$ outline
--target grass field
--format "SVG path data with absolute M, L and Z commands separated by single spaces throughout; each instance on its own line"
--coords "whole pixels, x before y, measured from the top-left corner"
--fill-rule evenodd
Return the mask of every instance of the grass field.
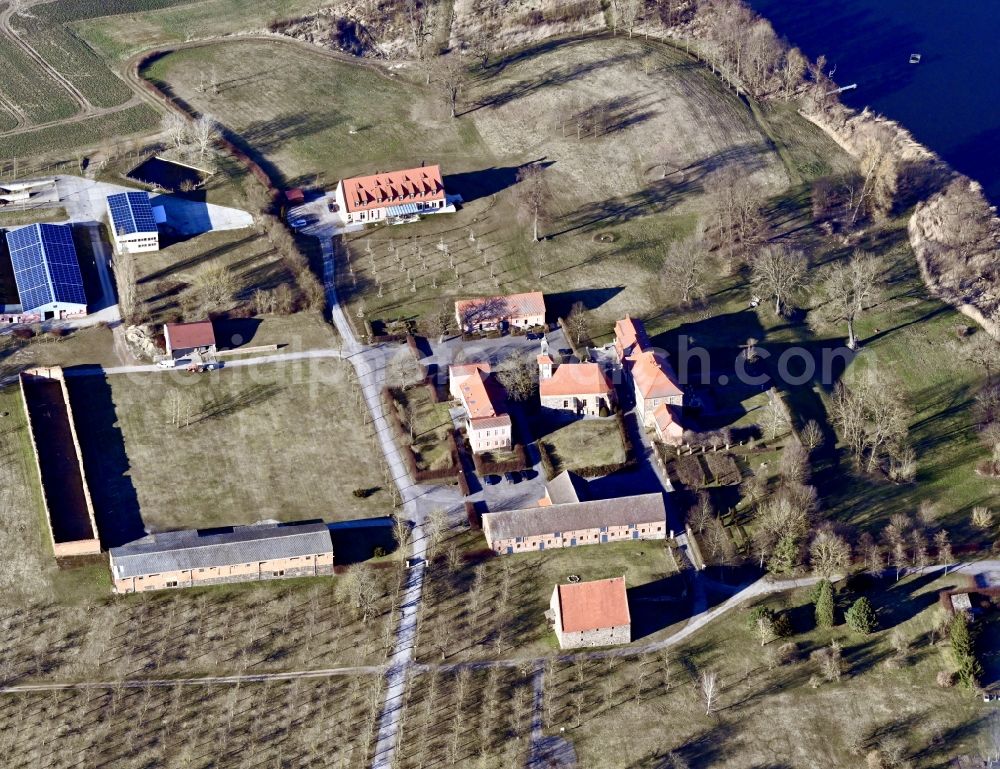
M 376 677 L 334 678 L 237 686 L 177 687 L 117 690 L 90 690 L 5 696 L 0 705 L 1 744 L 6 752 L 5 765 L 11 769 L 43 766 L 59 769 L 81 766 L 80 755 L 88 766 L 114 766 L 123 769 L 161 769 L 167 767 L 234 769 L 254 762 L 267 767 L 325 765 L 342 769 L 365 767 L 368 755 L 363 724 L 371 722 L 379 701 L 380 681 Z
M 410 444 L 416 457 L 418 470 L 434 470 L 450 466 L 451 462 L 451 454 L 447 438 L 448 433 L 453 427 L 448 403 L 433 403 L 429 388 L 421 385 L 412 387 L 396 393 L 396 406 L 405 429 L 410 430 L 412 421 L 412 440 Z
M 161 115 L 146 103 L 68 124 L 51 126 L 6 137 L 0 145 L 0 160 L 22 159 L 28 157 L 61 153 L 63 158 L 80 147 L 114 143 L 135 136 L 154 132 L 160 125 Z
M 572 421 L 544 435 L 541 439 L 545 444 L 557 473 L 566 470 L 574 471 L 580 468 L 621 463 L 626 459 L 625 451 L 616 421 L 612 417 L 601 419 L 583 419 Z
M 633 607 L 634 636 L 649 641 L 660 637 L 668 626 L 684 617 L 688 607 L 680 598 L 681 583 L 663 541 L 633 542 L 560 549 L 493 558 L 478 532 L 456 534 L 442 544 L 440 561 L 428 572 L 416 653 L 421 660 L 450 662 L 494 657 L 521 658 L 548 654 L 558 648 L 555 637 L 545 618 L 554 586 L 577 574 L 584 581 L 624 575 Z M 458 569 L 451 570 L 446 555 L 455 546 L 460 556 Z M 667 602 L 655 600 L 667 595 Z
M 986 714 L 978 697 L 960 689 L 942 690 L 935 685 L 936 672 L 947 667 L 944 649 L 928 640 L 937 617 L 936 590 L 955 581 L 924 576 L 878 585 L 868 594 L 878 611 L 882 631 L 863 639 L 841 625 L 829 630 L 815 629 L 807 589 L 780 595 L 762 603 L 789 615 L 795 632 L 791 638 L 772 642 L 773 647 L 789 641 L 796 646 L 791 660 L 770 667 L 765 649 L 747 627 L 747 609 L 732 611 L 705 627 L 694 640 L 668 654 L 657 653 L 627 660 L 557 663 L 546 681 L 547 733 L 558 734 L 561 727 L 577 751 L 580 766 L 605 769 L 662 766 L 671 751 L 692 766 L 751 767 L 766 765 L 798 766 L 862 766 L 866 751 L 900 740 L 903 754 L 916 767 L 942 766 L 959 754 L 978 751 Z M 809 654 L 836 641 L 842 645 L 843 673 L 840 682 L 809 683 L 820 670 Z M 707 716 L 695 682 L 701 671 L 717 672 L 722 691 L 712 714 Z M 910 649 L 901 659 L 890 645 L 889 634 L 898 628 Z M 670 729 L 634 728 L 636 723 L 647 723 L 652 714 Z M 838 599 L 841 611 L 852 597 L 845 591 Z
M 292 298 L 298 298 L 294 275 L 277 251 L 263 235 L 252 229 L 205 233 L 189 240 L 172 243 L 159 251 L 144 255 L 137 262 L 140 295 L 151 322 L 179 319 L 196 320 L 203 317 L 203 308 L 196 302 L 186 307 L 185 294 L 193 284 L 197 285 L 200 273 L 225 267 L 231 276 L 233 284 L 229 306 L 215 307 L 217 311 L 230 310 L 239 305 L 249 305 L 255 289 L 272 290 L 282 284 L 292 287 Z
M 92 47 L 109 60 L 123 59 L 136 52 L 194 38 L 231 33 L 237 29 L 264 30 L 271 21 L 307 14 L 331 5 L 323 0 L 203 0 L 197 3 L 184 0 L 164 0 L 160 2 L 148 2 L 144 10 L 115 18 L 113 25 L 102 19 L 82 19 L 71 24 L 72 29 Z
M 313 519 L 340 520 L 378 516 L 389 513 L 388 493 L 382 490 L 362 500 L 352 495 L 353 488 L 384 488 L 378 449 L 371 444 L 371 428 L 363 423 L 351 369 L 341 362 L 314 361 L 223 370 L 204 375 L 176 374 L 78 378 L 71 381 L 71 397 L 91 407 L 76 418 L 83 423 L 84 455 L 97 465 L 92 469 L 95 504 L 129 531 L 145 527 L 154 530 L 229 525 L 269 519 L 290 520 Z M 170 422 L 178 402 L 182 416 L 180 428 Z
M 363 293 L 367 318 L 417 317 L 446 297 L 541 287 L 552 293 L 579 290 L 602 322 L 628 311 L 651 313 L 664 304 L 655 274 L 663 260 L 663 243 L 693 228 L 704 179 L 724 164 L 737 165 L 774 193 L 784 189 L 788 178 L 749 111 L 712 78 L 671 48 L 618 39 L 554 45 L 522 52 L 506 67 L 478 77 L 461 102 L 459 119 L 451 121 L 437 94 L 418 83 L 384 78 L 369 69 L 344 65 L 308 52 L 281 46 L 281 69 L 257 67 L 254 63 L 277 48 L 275 44 L 249 41 L 179 51 L 155 63 L 148 74 L 203 110 L 216 115 L 290 182 L 333 181 L 343 175 L 433 160 L 442 164 L 448 185 L 468 202 L 459 216 L 432 218 L 404 230 L 381 229 L 349 241 L 359 286 L 345 286 L 342 294 L 355 310 Z M 545 158 L 554 195 L 553 215 L 542 231 L 555 237 L 532 247 L 514 209 L 514 181 L 521 164 Z M 231 75 L 218 94 L 197 93 L 198 73 L 211 65 Z M 602 112 L 604 121 L 595 138 L 589 126 L 578 139 L 574 115 Z M 398 257 L 389 252 L 389 238 L 401 249 Z M 677 171 L 661 179 L 666 166 Z M 450 251 L 437 249 L 443 239 Z M 302 104 L 316 105 L 303 114 Z
M 488 153 L 467 121 L 448 121 L 444 105 L 434 98 L 428 89 L 398 81 L 365 66 L 353 66 L 295 46 L 267 41 L 239 41 L 180 50 L 153 63 L 144 75 L 155 82 L 166 83 L 180 96 L 202 110 L 212 114 L 237 135 L 290 185 L 322 183 L 332 187 L 339 178 L 380 168 L 417 165 L 422 158 L 442 163 L 449 171 L 472 169 Z M 197 93 L 201 71 L 214 67 L 225 74 L 217 93 Z M 276 59 L 283 63 L 277 68 L 264 63 Z
M 76 113 L 77 106 L 68 93 L 19 48 L 4 36 L 0 41 L 0 65 L 4 74 L 3 95 L 21 115 L 26 123 L 33 124 L 66 118 Z

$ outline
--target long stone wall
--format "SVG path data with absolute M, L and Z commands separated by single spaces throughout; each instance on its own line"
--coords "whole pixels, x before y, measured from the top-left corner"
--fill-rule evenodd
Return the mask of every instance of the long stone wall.
M 57 558 L 99 554 L 101 550 L 93 504 L 86 478 L 81 449 L 75 427 L 70 399 L 63 372 L 60 367 L 30 369 L 19 376 L 19 384 L 41 488 L 44 507 L 54 554 Z M 59 395 L 52 400 L 52 390 L 57 387 Z

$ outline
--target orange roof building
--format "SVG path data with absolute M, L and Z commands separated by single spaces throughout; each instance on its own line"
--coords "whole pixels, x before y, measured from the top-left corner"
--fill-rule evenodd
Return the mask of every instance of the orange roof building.
M 446 194 L 439 165 L 433 165 L 343 179 L 338 184 L 335 195 L 339 209 L 347 223 L 375 222 L 388 218 L 424 213 L 434 213 L 446 207 Z
M 648 348 L 649 342 L 644 325 L 641 320 L 633 319 L 627 314 L 624 319 L 618 320 L 615 325 L 615 348 L 619 361 L 624 363 L 625 359 L 634 353 Z
M 550 613 L 561 649 L 567 649 L 591 646 L 607 646 L 631 643 L 631 619 L 624 576 L 611 579 L 556 585 L 550 601 Z
M 599 416 L 603 408 L 606 417 L 615 402 L 614 388 L 601 366 L 595 363 L 564 363 L 555 368 L 553 373 L 550 358 L 548 364 L 539 355 L 539 394 L 541 405 L 546 408 L 569 411 L 586 416 Z
M 683 392 L 676 380 L 675 374 L 667 361 L 653 351 L 639 352 L 634 357 L 631 372 L 635 385 L 637 393 L 642 395 L 643 399 L 666 399 L 682 396 Z
M 460 400 L 466 412 L 466 432 L 474 453 L 510 448 L 512 444 L 512 421 L 506 410 L 506 394 L 501 386 L 492 379 L 490 364 L 483 362 L 449 367 L 449 391 L 456 399 Z
M 653 410 L 653 426 L 657 436 L 662 442 L 679 447 L 683 442 L 684 429 L 679 419 L 679 408 L 663 403 Z
M 505 296 L 497 296 L 458 300 L 455 304 L 455 314 L 458 325 L 465 332 L 492 330 L 507 324 L 519 328 L 526 328 L 545 325 L 545 307 L 544 296 L 541 290 Z

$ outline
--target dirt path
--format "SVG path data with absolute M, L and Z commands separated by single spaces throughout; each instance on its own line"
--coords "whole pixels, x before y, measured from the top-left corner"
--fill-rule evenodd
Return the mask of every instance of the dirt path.
M 84 113 L 92 114 L 96 111 L 94 107 L 84 95 L 66 78 L 53 67 L 20 35 L 11 27 L 11 20 L 14 15 L 30 6 L 19 8 L 9 5 L 0 13 L 0 32 L 19 48 L 47 74 L 64 88 Z

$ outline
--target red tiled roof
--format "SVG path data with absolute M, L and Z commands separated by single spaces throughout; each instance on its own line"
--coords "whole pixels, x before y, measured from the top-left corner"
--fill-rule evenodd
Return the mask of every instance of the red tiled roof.
M 645 351 L 632 356 L 633 364 L 631 370 L 631 374 L 639 391 L 645 399 L 652 398 L 670 397 L 683 394 L 670 365 L 662 357 L 651 351 Z
M 556 368 L 552 377 L 540 380 L 539 389 L 541 396 L 598 395 L 608 395 L 611 391 L 611 385 L 601 367 L 595 363 L 584 363 L 568 364 L 564 363 Z
M 666 403 L 658 405 L 653 413 L 653 419 L 657 431 L 661 436 L 666 435 L 676 439 L 681 438 L 684 431 L 674 407 Z
M 345 203 L 348 212 L 363 211 L 386 206 L 429 201 L 441 199 L 445 194 L 443 182 L 439 165 L 434 165 L 391 172 L 351 178 L 342 180 Z
M 466 378 L 460 386 L 463 401 L 470 420 L 474 421 L 481 418 L 497 416 L 498 412 L 493 404 L 487 384 L 485 373 L 477 369 Z
M 609 579 L 558 586 L 561 618 L 563 632 L 577 632 L 616 627 L 630 624 L 630 615 L 624 577 L 618 577 Z
M 544 292 L 536 291 L 505 296 L 482 297 L 455 301 L 457 316 L 471 323 L 492 323 L 508 319 L 545 315 Z
M 504 413 L 491 416 L 470 419 L 470 423 L 473 429 L 488 429 L 511 426 L 511 420 L 509 414 Z
M 212 321 L 201 321 L 189 323 L 171 323 L 165 324 L 164 333 L 169 349 L 183 349 L 212 346 L 216 343 Z
M 449 367 L 449 378 L 453 380 L 466 377 L 472 375 L 475 371 L 480 371 L 487 374 L 491 372 L 491 366 L 489 362 L 475 362 L 477 363 L 453 365 Z
M 635 351 L 634 347 L 639 350 L 645 349 L 648 345 L 648 338 L 642 321 L 626 315 L 625 319 L 617 320 L 615 327 L 615 346 L 620 357 L 626 349 L 630 353 Z

